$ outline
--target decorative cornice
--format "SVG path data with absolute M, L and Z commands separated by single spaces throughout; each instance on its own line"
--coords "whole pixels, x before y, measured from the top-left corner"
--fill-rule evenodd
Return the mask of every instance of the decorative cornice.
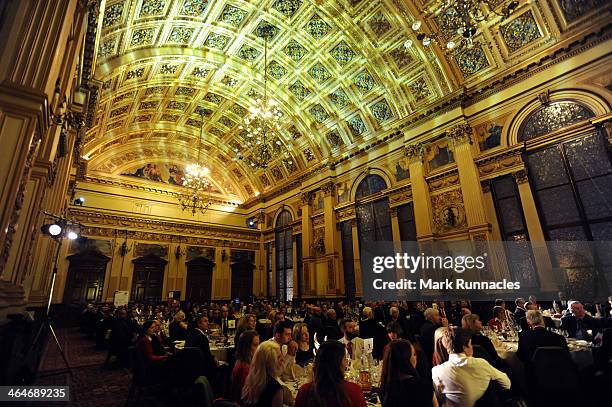
M 216 238 L 221 240 L 226 239 L 233 239 L 259 242 L 260 236 L 260 232 L 245 228 L 239 228 L 228 226 L 216 226 L 206 225 L 199 223 L 175 222 L 154 219 L 143 217 L 137 217 L 133 215 L 128 216 L 120 215 L 74 207 L 68 207 L 70 217 L 88 227 L 95 228 L 112 230 L 119 229 L 134 229 L 138 231 L 145 231 L 149 233 L 158 233 L 174 237 L 192 235 Z
M 155 193 L 172 197 L 178 199 L 179 193 L 165 189 L 157 188 L 150 186 L 150 184 L 143 184 L 141 185 L 129 183 L 121 180 L 94 177 L 85 175 L 83 182 L 102 185 L 110 185 L 128 189 L 136 190 L 144 192 Z M 211 196 L 211 200 L 213 204 L 233 206 L 238 208 L 239 204 L 235 202 L 222 200 Z
M 517 146 L 510 149 L 476 160 L 476 164 L 481 178 L 489 179 L 501 175 L 500 173 L 507 173 L 519 167 L 524 167 L 524 165 L 521 154 L 522 154 L 522 146 Z

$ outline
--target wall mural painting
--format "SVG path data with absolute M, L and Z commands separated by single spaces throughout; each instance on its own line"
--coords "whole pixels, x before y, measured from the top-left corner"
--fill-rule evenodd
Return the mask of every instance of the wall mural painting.
M 338 196 L 338 202 L 341 203 L 349 200 L 350 188 L 346 182 L 343 182 L 341 183 L 336 184 L 336 189 Z
M 104 254 L 105 256 L 112 257 L 113 253 L 111 241 L 105 240 L 100 240 L 87 238 L 83 238 L 72 240 L 70 242 L 69 251 L 69 255 L 94 251 Z
M 407 164 L 406 165 L 405 160 L 399 160 L 395 165 L 394 171 L 394 175 L 396 182 L 398 182 L 409 178 L 410 176 Z
M 187 246 L 187 261 L 190 261 L 194 259 L 199 257 L 203 257 L 209 260 L 214 262 L 215 258 L 215 248 L 209 247 L 191 246 Z
M 480 150 L 485 151 L 497 147 L 501 144 L 501 139 L 503 127 L 497 123 L 493 122 L 485 126 L 482 126 L 476 129 Z
M 130 172 L 120 174 L 122 175 L 141 178 L 152 181 L 175 185 L 183 186 L 185 172 L 183 168 L 173 164 L 161 164 L 149 163 Z
M 135 258 L 151 255 L 156 256 L 162 258 L 168 258 L 168 246 L 166 245 L 151 244 L 143 243 L 138 243 L 135 250 L 134 255 Z

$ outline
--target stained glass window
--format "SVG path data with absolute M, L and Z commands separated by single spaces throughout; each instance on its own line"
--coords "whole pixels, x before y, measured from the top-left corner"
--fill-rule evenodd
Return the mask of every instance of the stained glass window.
M 514 178 L 510 175 L 500 177 L 496 178 L 491 181 L 491 189 L 500 229 L 501 236 L 503 241 L 516 242 L 510 246 L 507 246 L 506 257 L 508 266 L 514 278 L 522 283 L 522 286 L 529 287 L 535 287 L 537 284 L 537 271 L 530 245 L 528 233 L 522 209 L 519 192 Z
M 609 241 L 612 237 L 612 160 L 607 148 L 607 141 L 601 132 L 594 132 L 588 135 L 562 142 L 531 153 L 527 157 L 530 178 L 546 238 L 553 241 L 595 241 Z M 571 249 L 551 253 L 556 267 L 565 269 L 567 284 L 584 291 L 567 293 L 576 297 L 592 296 L 601 288 L 602 274 L 612 266 L 612 259 L 605 249 L 600 250 L 596 244 L 595 250 L 586 257 L 584 249 L 580 256 L 571 256 Z
M 519 131 L 519 141 L 524 141 L 544 135 L 584 120 L 590 118 L 594 117 L 594 113 L 586 107 L 578 103 L 571 101 L 557 101 L 545 105 L 528 116 L 523 123 Z
M 345 221 L 340 224 L 342 248 L 342 257 L 344 277 L 345 294 L 348 299 L 354 299 L 356 292 L 355 286 L 354 263 L 353 241 L 352 234 L 352 221 Z
M 277 298 L 286 301 L 292 300 L 293 294 L 293 258 L 292 229 L 290 226 L 292 219 L 290 212 L 284 210 L 279 215 L 276 221 L 276 230 L 275 234 L 276 248 L 276 290 Z
M 383 190 L 387 188 L 386 182 L 384 180 L 380 175 L 372 174 L 363 179 L 357 188 L 356 193 L 356 199 L 363 198 L 376 193 Z

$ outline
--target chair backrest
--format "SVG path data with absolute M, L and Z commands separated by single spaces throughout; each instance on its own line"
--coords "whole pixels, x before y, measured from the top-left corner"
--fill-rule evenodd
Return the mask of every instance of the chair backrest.
M 486 360 L 491 364 L 493 363 L 493 358 L 482 346 L 478 345 L 472 345 L 473 351 L 473 357 L 485 359 Z
M 554 404 L 556 401 L 571 402 L 571 400 L 576 400 L 579 380 L 577 369 L 570 356 L 568 351 L 560 347 L 548 346 L 536 348 L 528 370 L 529 375 L 528 380 L 532 394 L 538 398 Z
M 150 376 L 148 373 L 148 363 L 144 355 L 140 349 L 136 346 L 131 347 L 132 362 L 131 364 L 133 376 L 133 381 L 135 385 L 141 386 L 145 386 L 149 384 L 149 380 Z

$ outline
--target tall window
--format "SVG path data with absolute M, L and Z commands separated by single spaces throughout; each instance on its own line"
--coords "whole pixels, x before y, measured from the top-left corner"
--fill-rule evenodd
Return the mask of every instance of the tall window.
M 344 276 L 345 294 L 348 299 L 354 299 L 356 294 L 354 270 L 354 257 L 353 250 L 352 227 L 352 221 L 345 221 L 340 224 L 342 249 L 342 256 Z
M 302 240 L 302 235 L 297 233 L 296 238 L 296 260 L 297 264 L 296 265 L 298 281 L 297 280 L 298 293 L 301 298 L 304 294 L 304 289 L 305 285 L 303 273 L 303 263 Z
M 373 242 L 384 241 L 392 241 L 391 223 L 390 218 L 388 197 L 372 200 L 367 198 L 387 188 L 385 181 L 379 175 L 368 175 L 359 185 L 356 192 L 356 198 L 357 202 L 356 209 L 359 243 L 360 252 L 363 254 L 359 258 L 363 258 L 364 248 Z
M 266 263 L 266 267 L 267 287 L 267 291 L 268 296 L 273 296 L 273 288 L 272 283 L 273 279 L 272 270 L 272 243 L 265 243 Z
M 532 252 L 529 243 L 529 237 L 522 209 L 519 192 L 514 178 L 510 175 L 506 175 L 501 177 L 496 178 L 491 181 L 491 189 L 497 216 L 499 223 L 502 240 L 507 241 L 515 242 L 506 253 L 508 265 L 514 277 L 523 282 L 526 287 L 533 287 L 537 285 L 537 274 Z
M 417 240 L 416 231 L 416 225 L 414 215 L 413 207 L 413 203 L 410 203 L 397 207 L 397 211 L 400 234 L 401 242 L 414 242 Z M 408 244 L 403 244 L 403 250 L 405 251 L 409 250 Z
M 293 295 L 293 260 L 292 237 L 292 231 L 291 224 L 292 218 L 290 212 L 284 210 L 278 216 L 275 227 L 276 255 L 276 290 L 277 298 L 287 301 L 292 299 Z
M 529 153 L 527 157 L 530 181 L 536 200 L 542 224 L 547 240 L 560 241 L 612 241 L 612 162 L 607 147 L 607 141 L 601 132 L 595 132 Z M 612 260 L 610 255 L 605 249 L 599 252 L 593 251 L 592 258 L 570 259 L 562 253 L 554 253 L 555 265 L 566 270 L 568 282 L 573 286 L 580 286 L 582 290 L 587 290 L 586 284 L 592 284 L 589 291 L 582 292 L 593 295 L 598 291 L 604 290 L 602 276 L 611 274 Z

